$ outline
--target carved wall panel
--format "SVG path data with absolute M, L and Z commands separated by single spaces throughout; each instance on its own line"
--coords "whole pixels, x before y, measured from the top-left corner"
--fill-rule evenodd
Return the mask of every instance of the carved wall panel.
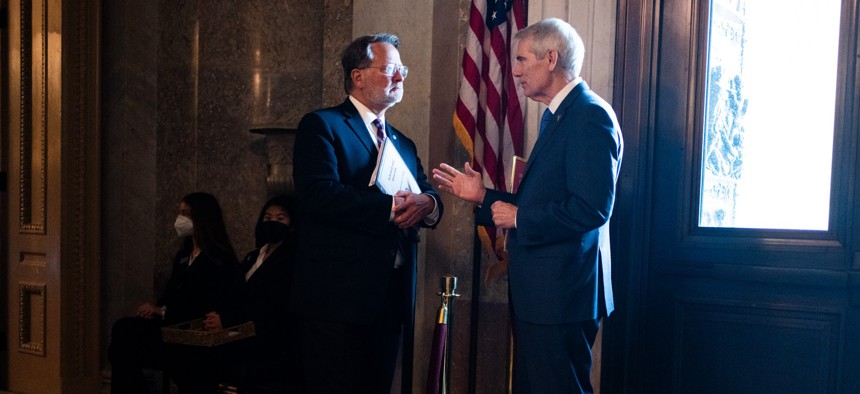
M 841 333 L 844 317 L 838 310 L 791 305 L 738 302 L 733 303 L 720 300 L 680 299 L 676 307 L 678 325 L 675 329 L 674 386 L 682 392 L 782 392 L 827 393 L 836 392 L 836 378 L 839 365 Z
M 46 322 L 46 284 L 26 283 L 19 283 L 19 284 L 18 298 L 19 308 L 19 343 L 18 350 L 21 352 L 44 356 L 46 351 L 45 346 Z
M 47 256 L 43 253 L 22 252 L 20 254 L 20 265 L 36 268 L 43 268 L 47 266 Z
M 47 73 L 48 34 L 47 27 L 47 0 L 37 1 L 22 1 L 20 3 L 20 78 L 20 121 L 18 127 L 20 146 L 19 180 L 20 208 L 20 231 L 26 233 L 45 234 L 46 202 L 47 113 L 48 78 Z

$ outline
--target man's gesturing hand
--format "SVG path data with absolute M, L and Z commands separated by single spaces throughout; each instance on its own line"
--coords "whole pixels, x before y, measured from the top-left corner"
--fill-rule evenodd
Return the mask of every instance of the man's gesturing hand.
M 445 163 L 440 163 L 439 167 L 433 170 L 433 177 L 439 184 L 439 189 L 464 200 L 478 204 L 482 202 L 486 191 L 482 183 L 482 179 L 481 174 L 473 170 L 468 162 L 464 166 L 464 173 Z

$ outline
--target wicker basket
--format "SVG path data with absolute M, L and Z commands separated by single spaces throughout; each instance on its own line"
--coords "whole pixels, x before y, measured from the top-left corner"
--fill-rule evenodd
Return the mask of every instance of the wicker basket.
M 253 321 L 249 321 L 239 325 L 216 331 L 206 331 L 203 324 L 204 319 L 195 320 L 161 328 L 163 341 L 168 343 L 207 347 L 212 347 L 217 346 L 255 335 L 255 327 Z

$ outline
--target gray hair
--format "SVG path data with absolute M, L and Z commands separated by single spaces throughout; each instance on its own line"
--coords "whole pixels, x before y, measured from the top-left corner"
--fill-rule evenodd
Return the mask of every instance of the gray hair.
M 519 31 L 514 37 L 520 40 L 527 39 L 532 39 L 532 51 L 538 59 L 543 59 L 550 50 L 556 50 L 558 54 L 558 66 L 565 71 L 570 79 L 579 78 L 585 55 L 585 49 L 583 41 L 574 28 L 568 23 L 557 18 L 546 18 Z

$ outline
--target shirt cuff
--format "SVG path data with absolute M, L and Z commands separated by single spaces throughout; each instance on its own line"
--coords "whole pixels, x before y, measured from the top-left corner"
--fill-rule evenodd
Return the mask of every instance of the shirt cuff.
M 431 226 L 437 223 L 439 219 L 439 207 L 438 202 L 434 196 L 430 194 L 426 193 L 421 193 L 429 196 L 433 200 L 434 204 L 433 210 L 427 215 L 424 219 L 425 224 Z

